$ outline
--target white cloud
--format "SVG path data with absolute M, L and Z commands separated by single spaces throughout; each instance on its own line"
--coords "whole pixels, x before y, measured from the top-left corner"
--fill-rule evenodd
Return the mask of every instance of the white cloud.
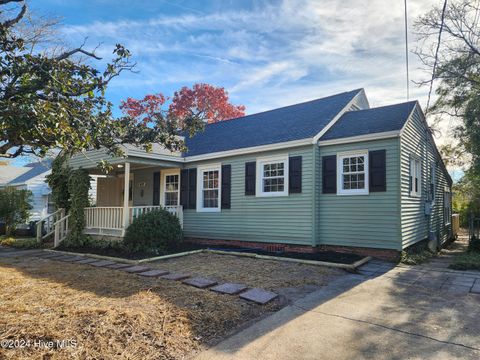
M 139 74 L 127 74 L 112 82 L 112 89 L 117 92 L 115 97 L 139 96 L 149 92 L 164 92 L 200 81 L 223 86 L 229 90 L 233 101 L 245 104 L 249 113 L 309 100 L 338 92 L 364 87 L 373 107 L 406 100 L 406 87 L 403 1 L 372 0 L 361 2 L 357 0 L 325 0 L 319 1 L 285 0 L 271 3 L 256 1 L 250 10 L 218 10 L 203 13 L 180 10 L 176 15 L 156 15 L 144 20 L 122 20 L 115 22 L 100 22 L 64 27 L 64 34 L 75 43 L 89 36 L 89 44 L 104 42 L 102 55 L 107 59 L 111 57 L 110 49 L 117 42 L 123 43 L 132 51 L 138 64 Z M 413 20 L 430 9 L 436 0 L 409 1 L 410 49 L 414 49 L 416 41 L 412 31 Z M 417 81 L 426 78 L 415 55 L 410 54 L 410 78 Z M 411 99 L 418 99 L 424 107 L 428 89 L 410 84 Z M 446 123 L 441 125 L 443 137 L 448 133 L 450 126 Z

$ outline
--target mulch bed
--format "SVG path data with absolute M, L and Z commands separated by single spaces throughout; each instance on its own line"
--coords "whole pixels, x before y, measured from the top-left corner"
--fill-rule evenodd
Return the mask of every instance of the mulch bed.
M 156 254 L 142 253 L 130 253 L 111 248 L 103 249 L 89 247 L 77 248 L 59 247 L 58 250 L 68 251 L 72 252 L 97 254 L 99 255 L 137 260 L 159 256 L 168 255 L 196 250 L 203 249 L 252 253 L 261 255 L 309 260 L 346 264 L 352 264 L 364 258 L 364 256 L 350 253 L 343 253 L 332 251 L 324 251 L 313 253 L 281 252 L 270 252 L 256 248 L 250 248 L 231 246 L 214 247 L 206 245 L 184 242 L 179 246 L 172 250 Z

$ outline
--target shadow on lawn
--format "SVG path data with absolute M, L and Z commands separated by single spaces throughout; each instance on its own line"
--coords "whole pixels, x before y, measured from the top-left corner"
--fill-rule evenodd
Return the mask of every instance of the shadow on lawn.
M 369 358 L 401 359 L 411 357 L 434 357 L 442 353 L 448 358 L 478 358 L 480 349 L 477 336 L 480 332 L 480 324 L 477 317 L 480 298 L 473 296 L 461 296 L 440 291 L 435 285 L 439 280 L 435 274 L 413 268 L 403 269 L 387 267 L 372 277 L 350 274 L 341 276 L 322 289 L 305 297 L 220 344 L 214 349 L 226 355 L 237 353 L 250 344 L 272 334 L 309 312 L 318 313 L 326 321 L 317 333 L 312 334 L 313 329 L 304 329 L 300 331 L 310 331 L 309 338 L 317 344 L 334 342 L 338 345 L 353 349 L 357 355 Z M 149 289 L 173 303 L 188 307 L 194 307 L 203 302 L 209 304 L 211 313 L 216 312 L 215 305 L 209 303 L 220 296 L 205 290 L 197 290 L 177 283 L 146 279 L 116 270 L 100 269 L 85 265 L 78 265 L 46 260 L 22 259 L 1 260 L 1 266 L 13 268 L 34 279 L 47 280 L 77 290 L 93 293 L 101 297 L 122 298 L 132 296 L 143 290 Z M 249 307 L 257 309 L 256 314 L 245 310 L 241 313 L 253 320 L 261 315 L 260 306 L 248 304 Z M 292 352 L 298 344 L 293 339 L 285 339 L 284 345 Z M 244 302 L 235 297 L 222 296 L 227 303 Z M 173 286 L 179 288 L 180 296 L 168 295 Z M 230 333 L 212 330 L 222 337 Z M 243 319 L 238 322 L 244 326 L 249 322 Z M 413 282 L 420 278 L 424 280 L 412 286 Z M 203 335 L 202 330 L 198 329 L 195 335 Z M 280 309 L 272 304 L 270 310 Z M 283 331 L 279 331 L 278 336 L 285 336 Z M 230 330 L 239 328 L 231 324 Z M 329 359 L 328 351 L 323 356 Z M 211 327 L 217 326 L 212 323 L 207 325 Z M 225 317 L 224 322 L 232 321 Z M 209 336 L 207 343 L 212 344 Z

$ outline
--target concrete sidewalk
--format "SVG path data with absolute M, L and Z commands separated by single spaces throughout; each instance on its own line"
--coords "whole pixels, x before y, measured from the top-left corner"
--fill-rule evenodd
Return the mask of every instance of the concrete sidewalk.
M 346 275 L 267 318 L 225 340 L 213 348 L 199 355 L 198 359 L 361 359 L 480 359 L 480 323 L 478 319 L 480 304 L 480 295 L 472 293 L 455 294 L 444 291 L 440 288 L 417 285 L 410 281 L 403 268 L 393 268 L 376 277 L 357 275 Z

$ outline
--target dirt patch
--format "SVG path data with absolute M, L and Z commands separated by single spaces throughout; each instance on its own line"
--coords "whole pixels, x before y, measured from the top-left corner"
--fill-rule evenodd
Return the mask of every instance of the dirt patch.
M 281 304 L 277 302 L 262 306 L 247 302 L 236 297 L 193 288 L 177 282 L 159 279 L 150 279 L 114 270 L 32 258 L 0 259 L 0 279 L 2 286 L 0 297 L 0 339 L 34 341 L 75 340 L 78 346 L 53 349 L 31 346 L 13 349 L 0 349 L 0 358 L 15 359 L 45 358 L 52 359 L 118 358 L 122 359 L 171 359 L 184 358 L 204 345 L 213 343 L 247 322 L 280 308 Z
M 233 256 L 235 255 L 225 255 L 206 253 L 198 253 L 182 257 L 157 261 L 147 263 L 149 267 L 159 268 L 171 271 L 176 271 L 206 277 L 225 282 L 235 282 L 242 283 L 250 287 L 258 287 L 270 290 L 275 290 L 290 287 L 301 287 L 307 285 L 312 285 L 321 286 L 325 285 L 335 276 L 346 273 L 344 271 L 325 267 L 297 263 Z

